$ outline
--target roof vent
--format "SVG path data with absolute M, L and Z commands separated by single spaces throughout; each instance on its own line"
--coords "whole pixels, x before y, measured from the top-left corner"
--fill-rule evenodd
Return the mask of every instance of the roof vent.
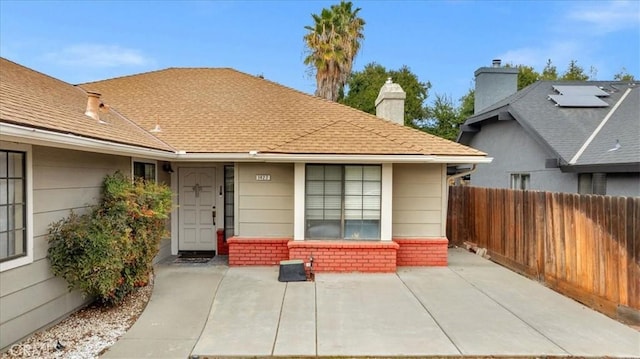
M 87 104 L 86 108 L 85 115 L 99 122 L 101 122 L 99 113 L 100 109 L 105 106 L 101 103 L 100 98 L 101 94 L 96 92 L 87 92 L 88 99 L 87 100 Z
M 492 67 L 501 67 L 501 59 L 493 59 L 492 62 Z
M 149 132 L 154 133 L 158 133 L 162 132 L 162 130 L 159 123 L 158 117 L 156 115 L 156 123 L 154 127 L 155 128 L 150 129 Z

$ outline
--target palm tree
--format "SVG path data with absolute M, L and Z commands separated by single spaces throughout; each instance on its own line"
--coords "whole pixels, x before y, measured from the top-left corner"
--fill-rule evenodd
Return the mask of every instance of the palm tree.
M 360 48 L 360 41 L 364 38 L 363 31 L 365 21 L 357 16 L 360 8 L 353 10 L 351 2 L 342 1 L 337 5 L 333 5 L 328 9 L 323 9 L 320 14 L 311 14 L 315 24 L 304 27 L 309 31 L 303 38 L 308 49 L 308 55 L 303 62 L 315 70 L 317 85 L 315 95 L 332 101 L 336 101 L 340 92 L 343 88 L 352 69 L 353 61 Z

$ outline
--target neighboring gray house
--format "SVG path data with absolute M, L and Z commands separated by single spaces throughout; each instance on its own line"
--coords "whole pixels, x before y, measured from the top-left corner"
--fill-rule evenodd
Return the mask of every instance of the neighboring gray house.
M 465 122 L 458 137 L 458 142 L 478 149 L 495 158 L 491 164 L 480 166 L 471 175 L 470 183 L 474 186 L 614 195 L 619 196 L 640 196 L 640 83 L 605 81 L 539 81 L 517 92 L 517 69 L 501 67 L 497 59 L 492 67 L 484 67 L 476 70 L 475 114 Z

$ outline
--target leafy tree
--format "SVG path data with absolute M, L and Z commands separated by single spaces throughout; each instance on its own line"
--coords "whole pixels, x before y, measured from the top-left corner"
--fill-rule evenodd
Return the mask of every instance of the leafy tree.
M 428 96 L 428 91 L 432 85 L 428 82 L 421 82 L 415 74 L 405 65 L 398 70 L 388 70 L 383 66 L 375 63 L 371 63 L 366 65 L 362 71 L 352 73 L 347 82 L 348 91 L 345 97 L 339 100 L 341 103 L 361 110 L 373 114 L 376 112 L 375 105 L 375 101 L 379 93 L 380 89 L 388 78 L 392 78 L 393 82 L 399 84 L 406 93 L 404 121 L 406 126 L 419 127 L 419 122 L 427 118 L 428 112 L 424 104 Z
M 353 72 L 347 81 L 347 87 L 348 91 L 346 95 L 339 99 L 339 102 L 358 109 L 368 113 L 375 114 L 376 110 L 375 105 L 375 100 L 377 97 L 380 89 L 390 75 L 384 66 L 378 64 L 374 62 L 366 65 L 362 71 Z
M 551 59 L 548 59 L 548 60 L 541 74 L 540 79 L 543 80 L 557 80 L 558 78 L 557 70 L 556 66 L 553 65 Z
M 514 68 L 514 67 L 518 69 L 518 78 L 517 89 L 520 90 L 525 87 L 535 82 L 540 79 L 540 74 L 533 69 L 533 67 L 524 65 L 518 65 L 516 66 L 509 63 L 504 66 L 507 68 Z
M 460 105 L 458 111 L 460 116 L 464 119 L 470 117 L 474 114 L 475 100 L 475 92 L 473 89 L 469 89 L 467 93 L 460 99 Z
M 613 79 L 617 81 L 628 81 L 630 82 L 635 81 L 635 76 L 629 73 L 628 73 L 625 67 L 623 67 L 619 72 L 614 75 Z
M 528 86 L 529 85 L 534 83 L 540 79 L 541 75 L 532 68 L 534 67 L 523 65 L 518 65 L 519 72 L 518 75 L 518 82 L 517 89 L 520 90 Z
M 461 112 L 456 108 L 451 99 L 451 98 L 445 95 L 436 94 L 435 100 L 433 104 L 429 109 L 429 117 L 422 128 L 424 131 L 443 138 L 455 141 L 459 131 L 460 125 L 465 122 L 466 117 L 461 116 Z
M 308 50 L 308 54 L 304 61 L 315 74 L 317 85 L 315 95 L 332 101 L 336 101 L 352 69 L 353 62 L 360 48 L 360 42 L 364 37 L 363 32 L 365 21 L 357 15 L 361 8 L 352 9 L 352 2 L 341 1 L 338 5 L 332 5 L 329 9 L 323 8 L 320 14 L 312 14 L 313 25 L 304 27 L 308 32 L 303 39 Z
M 567 69 L 563 74 L 560 80 L 567 81 L 585 81 L 589 80 L 589 75 L 585 74 L 583 68 L 578 65 L 576 60 L 571 60 Z

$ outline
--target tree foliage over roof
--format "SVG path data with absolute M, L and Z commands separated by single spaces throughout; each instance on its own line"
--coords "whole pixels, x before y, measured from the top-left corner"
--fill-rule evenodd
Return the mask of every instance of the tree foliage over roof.
M 339 102 L 372 114 L 376 114 L 375 101 L 381 88 L 387 79 L 391 78 L 393 82 L 399 84 L 406 93 L 404 121 L 406 125 L 418 128 L 420 121 L 425 120 L 429 115 L 424 103 L 428 96 L 428 92 L 431 87 L 429 82 L 421 82 L 415 74 L 410 70 L 408 66 L 403 66 L 397 70 L 388 70 L 382 65 L 375 63 L 369 63 L 360 71 L 355 72 L 347 79 L 347 93 Z

